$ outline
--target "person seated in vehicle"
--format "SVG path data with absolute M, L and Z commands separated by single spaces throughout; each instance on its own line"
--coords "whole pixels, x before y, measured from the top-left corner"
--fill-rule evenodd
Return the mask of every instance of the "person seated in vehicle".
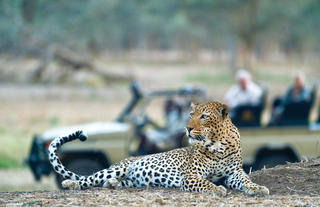
M 309 102 L 311 101 L 312 93 L 311 89 L 305 85 L 305 77 L 304 73 L 300 72 L 295 75 L 293 84 L 289 87 L 286 93 L 283 97 L 279 98 L 276 98 L 273 104 L 273 114 L 272 118 L 271 123 L 276 123 L 281 117 L 285 109 L 288 104 L 296 103 L 296 104 L 304 102 Z
M 190 102 L 183 99 L 175 98 L 171 98 L 166 100 L 164 108 L 165 116 L 165 122 L 164 126 L 159 128 L 146 130 L 146 137 L 148 142 L 153 144 L 156 151 L 150 153 L 160 152 L 179 147 L 183 147 L 179 145 L 181 145 L 183 140 L 181 140 L 185 134 L 185 126 L 189 118 L 189 114 Z
M 248 71 L 244 69 L 239 69 L 236 74 L 236 78 L 237 84 L 231 87 L 227 93 L 225 97 L 226 103 L 228 104 L 229 108 L 229 114 L 232 119 L 235 114 L 235 109 L 240 106 L 255 106 L 259 104 L 260 104 L 262 95 L 263 95 L 263 91 L 257 84 L 252 81 L 251 75 Z

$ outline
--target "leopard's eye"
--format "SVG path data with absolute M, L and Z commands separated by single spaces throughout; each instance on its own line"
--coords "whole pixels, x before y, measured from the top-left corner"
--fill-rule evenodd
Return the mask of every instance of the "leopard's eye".
M 201 115 L 200 119 L 206 119 L 210 116 L 204 114 L 202 115 Z
M 191 118 L 194 114 L 192 111 L 190 114 L 190 116 Z

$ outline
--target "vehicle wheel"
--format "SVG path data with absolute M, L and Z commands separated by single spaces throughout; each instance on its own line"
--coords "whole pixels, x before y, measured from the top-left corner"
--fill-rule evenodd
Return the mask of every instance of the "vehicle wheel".
M 254 169 L 257 170 L 264 168 L 264 167 L 269 168 L 276 167 L 274 166 L 286 164 L 288 162 L 296 162 L 297 160 L 291 156 L 286 154 L 276 153 L 274 154 L 269 154 L 261 157 L 257 159 L 254 165 Z
M 77 158 L 79 159 L 75 159 L 67 161 L 64 165 L 67 169 L 79 175 L 82 175 L 87 176 L 92 174 L 96 172 L 105 168 L 105 165 L 102 164 L 97 160 L 92 159 L 88 158 Z M 60 190 L 61 189 L 62 189 L 61 183 L 64 179 L 62 176 L 56 173 L 56 183 Z

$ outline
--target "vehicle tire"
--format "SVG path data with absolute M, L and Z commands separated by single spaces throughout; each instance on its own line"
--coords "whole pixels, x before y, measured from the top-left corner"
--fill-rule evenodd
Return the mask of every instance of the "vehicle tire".
M 254 168 L 255 170 L 259 170 L 265 167 L 266 168 L 270 168 L 274 167 L 278 165 L 282 165 L 287 163 L 288 162 L 296 162 L 297 160 L 293 157 L 287 154 L 277 153 L 271 154 L 271 153 L 266 155 L 262 155 L 255 161 Z
M 105 168 L 105 165 L 104 165 L 100 162 L 98 160 L 87 158 L 76 158 L 78 159 L 73 159 L 66 162 L 64 165 L 67 169 L 79 175 L 82 175 L 87 176 L 92 174 L 96 172 Z M 62 189 L 61 183 L 64 179 L 62 176 L 56 173 L 56 183 L 59 189 Z

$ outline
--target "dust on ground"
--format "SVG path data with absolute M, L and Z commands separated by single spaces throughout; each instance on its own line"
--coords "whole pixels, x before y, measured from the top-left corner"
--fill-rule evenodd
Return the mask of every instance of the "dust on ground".
M 228 196 L 221 198 L 206 194 L 183 192 L 176 189 L 156 189 L 152 188 L 136 189 L 111 189 L 95 188 L 82 191 L 76 190 L 33 191 L 31 192 L 6 192 L 0 193 L 0 205 L 9 206 L 320 206 L 320 159 L 314 159 L 306 161 L 279 166 L 269 169 L 265 169 L 251 173 L 250 176 L 254 182 L 267 186 L 270 191 L 270 195 L 261 197 L 251 196 L 247 196 L 240 192 L 232 190 L 228 190 Z
M 20 168 L 16 169 L 15 168 L 11 169 L 0 169 L 0 192 L 26 191 L 47 190 L 56 190 L 57 188 L 55 184 L 55 177 L 54 175 L 48 176 L 42 176 L 41 180 L 40 182 L 36 182 L 32 173 L 30 169 L 28 168 Z
M 287 195 L 293 195 L 295 194 L 313 196 L 320 196 L 320 159 L 311 159 L 311 160 L 298 163 L 291 163 L 284 165 L 277 166 L 273 168 L 267 169 L 263 169 L 259 171 L 253 172 L 250 176 L 254 182 L 267 186 L 270 190 L 270 194 Z

